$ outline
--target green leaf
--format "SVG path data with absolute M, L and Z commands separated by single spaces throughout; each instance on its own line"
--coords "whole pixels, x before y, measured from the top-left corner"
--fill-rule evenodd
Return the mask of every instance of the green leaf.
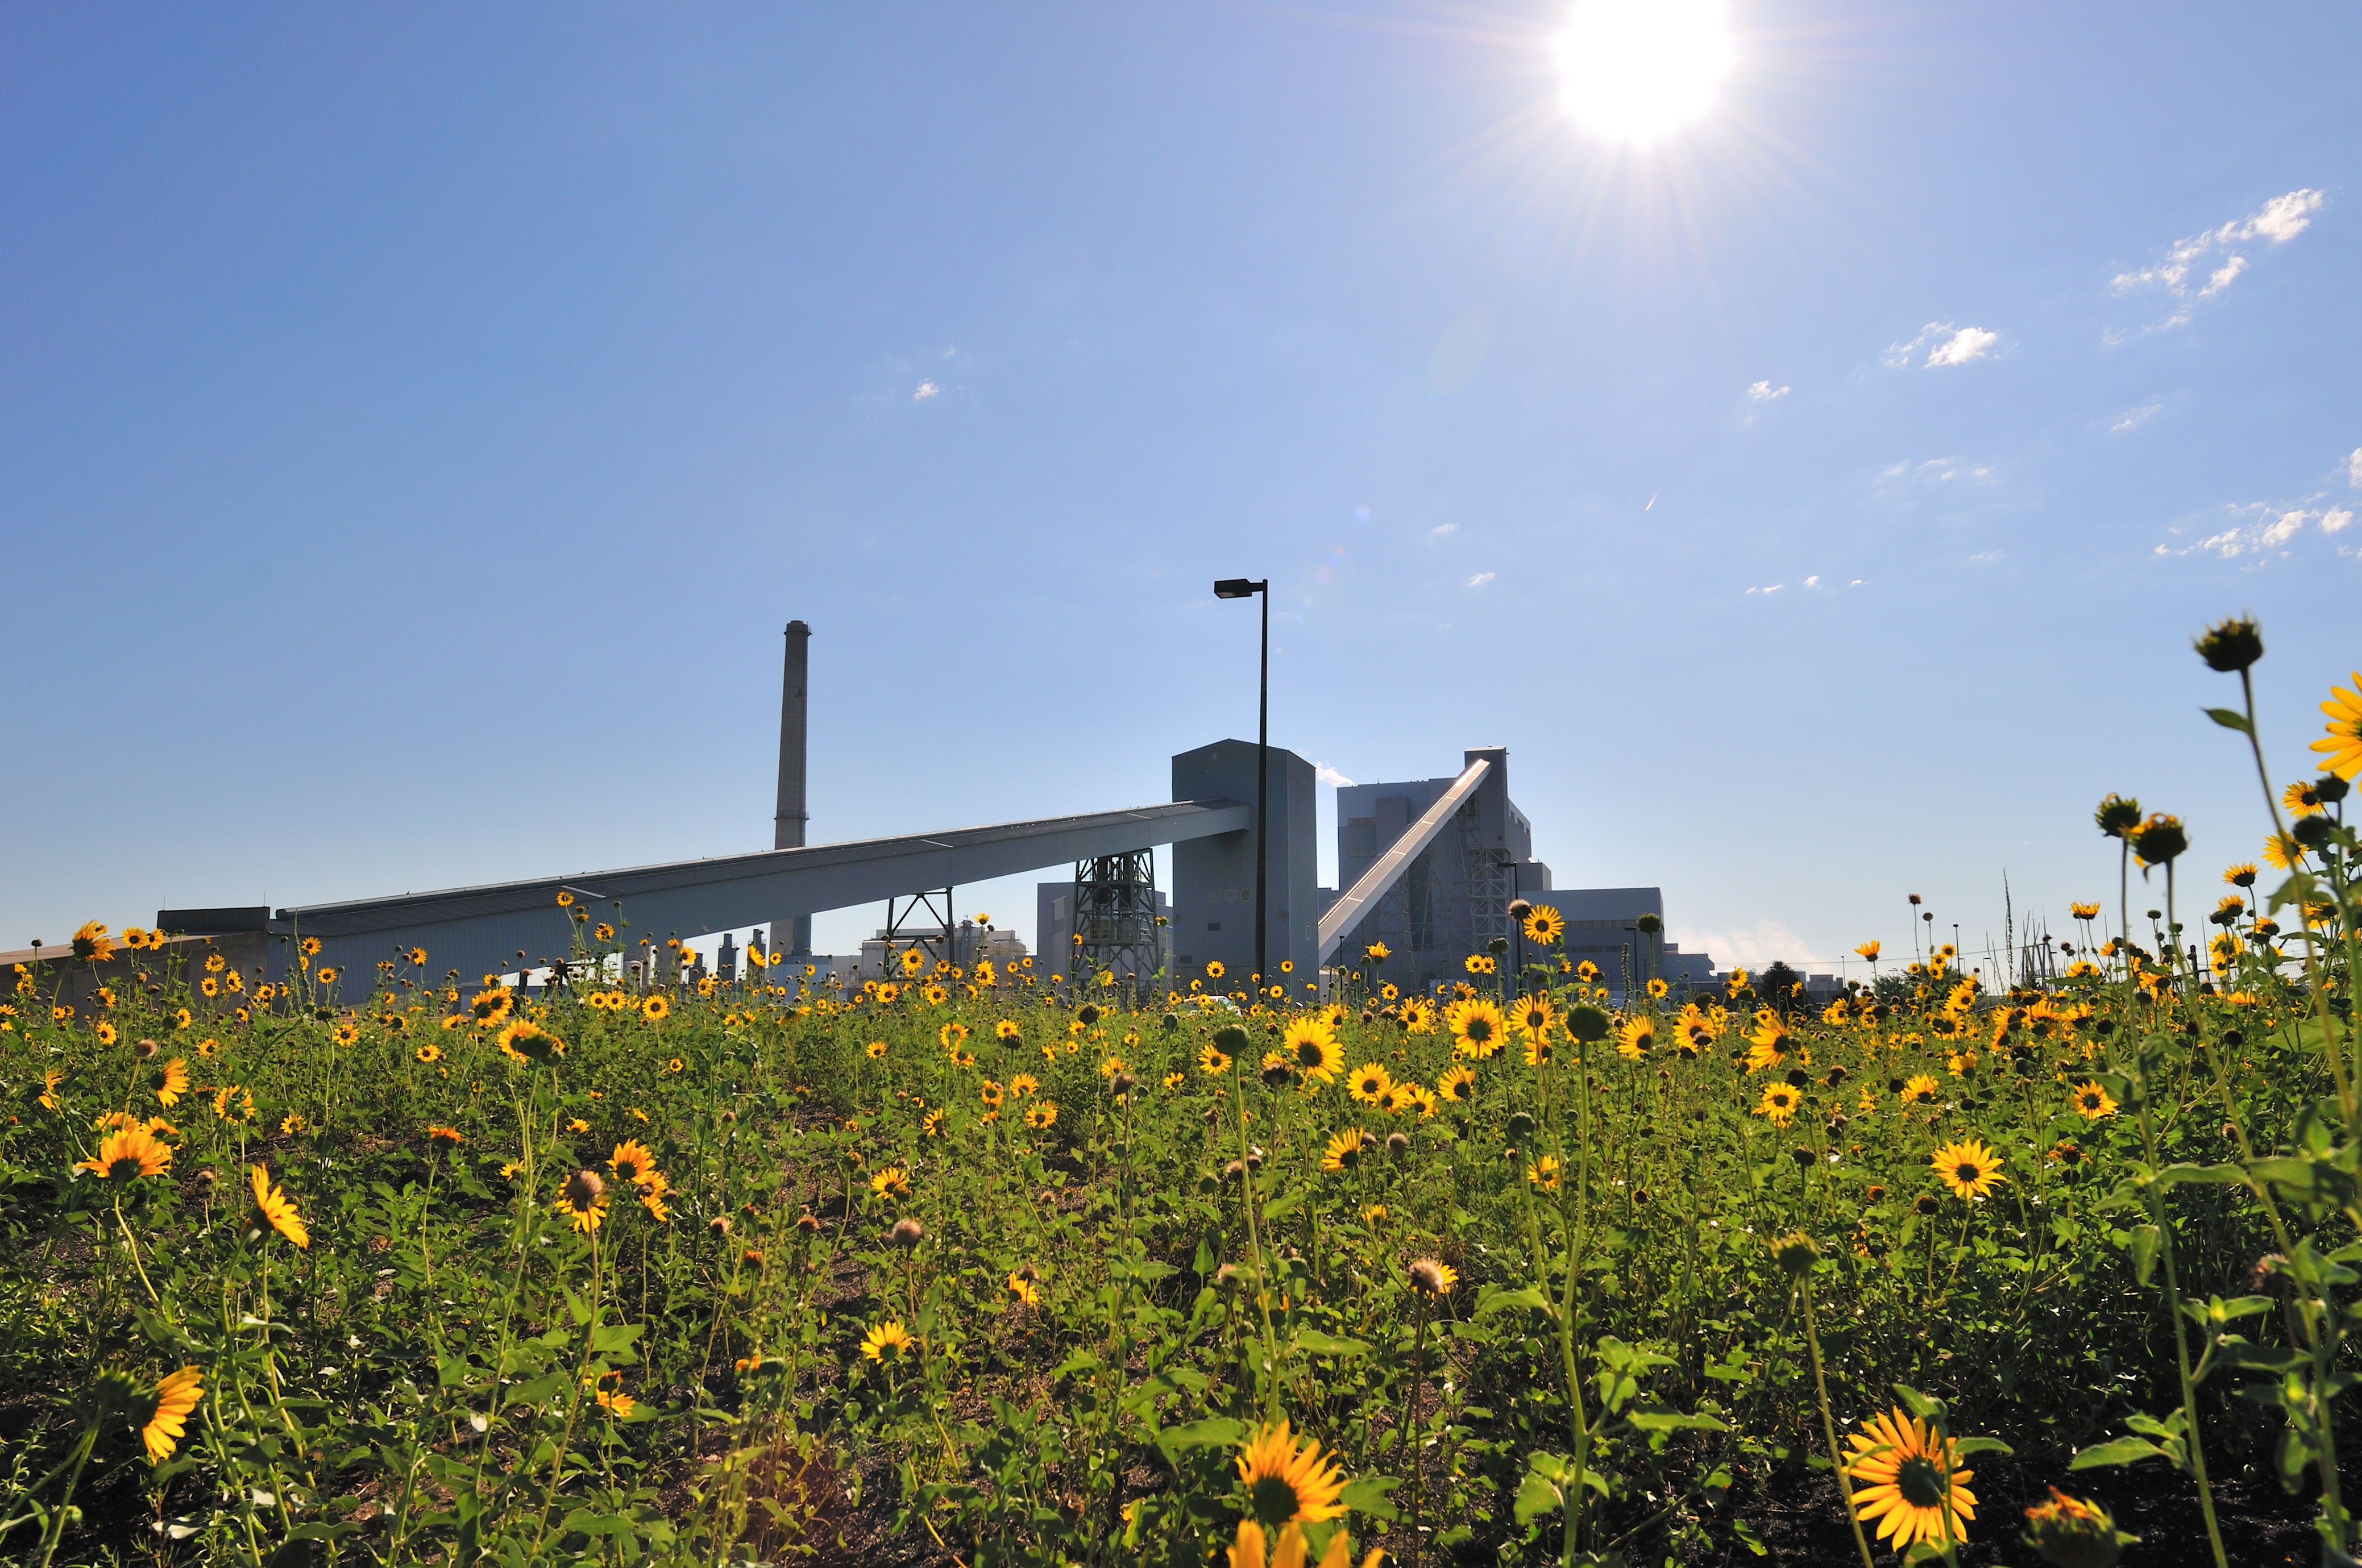
M 2251 727 L 2245 716 L 2235 710 L 2215 707 L 2203 710 L 2209 718 L 2221 727 L 2245 733 L 2250 731 Z
M 1990 1436 L 1971 1436 L 1956 1439 L 1954 1445 L 1958 1453 L 1963 1455 L 1983 1453 L 2014 1453 L 2014 1450 L 2004 1441 Z
M 1562 1504 L 1562 1497 L 1559 1488 L 1537 1472 L 1529 1470 L 1521 1482 L 1514 1505 L 1515 1519 L 1521 1525 L 1530 1524 L 1536 1518 L 1556 1511 Z
M 2171 1456 L 2163 1449 L 2145 1439 L 2135 1437 L 2125 1437 L 2097 1444 L 2079 1452 L 2068 1466 L 2070 1471 L 2129 1464 L 2151 1458 L 2170 1460 Z
M 1297 1189 L 1276 1200 L 1264 1203 L 1262 1215 L 1266 1222 L 1273 1222 L 1284 1218 L 1302 1204 L 1310 1194 L 1310 1189 Z
M 2174 1186 L 2187 1184 L 2245 1184 L 2249 1177 L 2245 1167 L 2235 1162 L 2208 1165 L 2180 1163 L 2168 1166 L 2157 1173 L 2156 1179 L 2159 1190 L 2169 1190 Z
M 1727 1424 L 1713 1417 L 1702 1414 L 1641 1409 L 1635 1409 L 1625 1418 L 1635 1429 L 1644 1431 L 1658 1431 L 1678 1430 L 1727 1431 Z
M 1315 1354 L 1337 1357 L 1352 1357 L 1367 1354 L 1372 1347 L 1364 1342 L 1341 1337 L 1308 1328 L 1297 1331 L 1291 1342 L 1295 1348 Z
M 2154 1272 L 2158 1251 L 2163 1238 L 2158 1226 L 2145 1223 L 2131 1232 L 2131 1249 L 2137 1280 L 2144 1286 L 2148 1284 Z
M 1155 1443 L 1170 1464 L 1179 1453 L 1235 1445 L 1249 1430 L 1244 1422 L 1228 1418 L 1209 1418 L 1205 1420 L 1167 1427 L 1156 1435 Z
M 1528 1287 L 1513 1290 L 1500 1290 L 1487 1295 L 1478 1302 L 1473 1316 L 1483 1318 L 1499 1310 L 1514 1308 L 1550 1310 L 1551 1302 L 1538 1288 Z
M 1388 1476 L 1363 1476 L 1349 1482 L 1341 1494 L 1341 1502 L 1350 1510 L 1362 1513 L 1390 1522 L 1397 1519 L 1397 1511 L 1386 1495 L 1400 1484 L 1399 1478 Z
M 645 1324 L 616 1323 L 602 1326 L 596 1330 L 592 1338 L 593 1354 L 607 1354 L 625 1351 L 635 1343 L 645 1330 Z

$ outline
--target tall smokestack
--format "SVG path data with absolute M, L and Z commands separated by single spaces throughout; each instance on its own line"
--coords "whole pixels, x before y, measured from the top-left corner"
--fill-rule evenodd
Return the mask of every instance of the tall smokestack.
M 799 619 L 786 625 L 777 806 L 774 849 L 804 847 L 807 828 L 806 756 L 809 626 Z M 811 950 L 811 916 L 798 914 L 788 922 L 791 935 L 787 950 L 804 955 Z M 775 928 L 773 935 L 775 949 L 780 933 Z

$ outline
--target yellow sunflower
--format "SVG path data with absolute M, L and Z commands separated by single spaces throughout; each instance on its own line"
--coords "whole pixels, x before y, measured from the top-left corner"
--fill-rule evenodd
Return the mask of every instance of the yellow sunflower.
M 2320 705 L 2327 721 L 2325 737 L 2312 743 L 2311 749 L 2323 756 L 2323 770 L 2351 781 L 2362 774 L 2362 671 L 2354 674 L 2354 689 L 2333 686 L 2330 698 Z
M 1645 1058 L 1655 1045 L 1655 1032 L 1653 1021 L 1644 1016 L 1628 1019 L 1617 1032 L 1616 1038 L 1617 1055 L 1628 1059 L 1639 1059 Z
M 883 1363 L 889 1354 L 898 1359 L 914 1348 L 917 1342 L 900 1321 L 890 1321 L 872 1327 L 866 1332 L 860 1343 L 860 1354 L 872 1363 Z
M 1308 1080 L 1323 1082 L 1332 1080 L 1338 1070 L 1341 1056 L 1333 1030 L 1325 1018 L 1306 1015 L 1289 1022 L 1282 1036 L 1282 1048 L 1295 1067 Z
M 88 1170 L 105 1180 L 127 1180 L 162 1175 L 169 1169 L 174 1150 L 153 1136 L 145 1127 L 136 1124 L 115 1131 L 102 1140 L 96 1157 L 75 1163 L 77 1168 Z
M 1476 1076 L 1473 1069 L 1463 1064 L 1453 1067 L 1440 1079 L 1437 1085 L 1437 1091 L 1442 1099 L 1460 1103 L 1470 1102 L 1475 1096 Z
M 610 1168 L 619 1180 L 628 1185 L 635 1185 L 648 1179 L 657 1169 L 653 1153 L 635 1138 L 616 1144 L 609 1160 Z
M 1198 1055 L 1198 1060 L 1200 1070 L 1209 1075 L 1219 1074 L 1229 1070 L 1232 1064 L 1232 1058 L 1221 1050 L 1219 1045 L 1209 1043 L 1202 1048 Z
M 1878 1537 L 1902 1553 L 1924 1540 L 1942 1546 L 1962 1541 L 1965 1524 L 1973 1519 L 1976 1498 L 1966 1487 L 1974 1473 L 1961 1468 L 1956 1442 L 1938 1434 L 1932 1425 L 1896 1409 L 1871 1418 L 1865 1431 L 1849 1435 L 1846 1475 L 1854 1483 L 1853 1500 L 1857 1519 L 1877 1525 Z
M 1377 1104 L 1387 1098 L 1395 1086 L 1390 1074 L 1385 1067 L 1375 1063 L 1366 1063 L 1349 1077 L 1348 1087 L 1352 1098 L 1363 1103 Z
M 1783 1081 L 1767 1084 L 1756 1109 L 1756 1113 L 1764 1116 L 1779 1126 L 1786 1126 L 1803 1102 L 1799 1090 Z
M 1328 1141 L 1320 1164 L 1322 1172 L 1336 1174 L 1348 1171 L 1357 1165 L 1372 1143 L 1370 1136 L 1359 1127 L 1350 1127 L 1333 1135 Z
M 2076 1087 L 2071 1093 L 2070 1102 L 2077 1113 L 2088 1120 L 2098 1120 L 2114 1113 L 2118 1105 L 2100 1083 L 2094 1080 Z
M 1986 1196 L 2005 1179 L 2002 1174 L 2002 1163 L 1998 1155 L 1980 1139 L 1970 1138 L 1948 1144 L 1931 1156 L 1931 1165 L 1945 1186 L 1961 1199 L 1978 1199 Z
M 270 1226 L 299 1248 L 308 1249 L 308 1233 L 292 1201 L 282 1190 L 271 1182 L 266 1167 L 257 1163 L 250 1169 L 251 1185 L 258 1210 Z
M 1453 1039 L 1455 1054 L 1478 1059 L 1486 1059 L 1497 1052 L 1506 1036 L 1507 1022 L 1498 1007 L 1491 1001 L 1479 998 L 1465 998 L 1453 1003 L 1446 1012 L 1446 1021 Z
M 586 1234 L 596 1231 L 603 1222 L 609 1201 L 604 1180 L 594 1171 L 585 1168 L 576 1171 L 568 1179 L 553 1206 L 556 1212 L 568 1219 L 577 1232 Z
M 1912 1076 L 1906 1080 L 1902 1093 L 1902 1099 L 1907 1103 L 1932 1103 L 1938 1093 L 1938 1082 L 1933 1075 L 1923 1072 Z
M 160 1104 L 169 1107 L 190 1089 L 190 1076 L 183 1058 L 174 1058 L 168 1060 L 157 1072 L 154 1081 L 154 1092 Z
M 186 1429 L 186 1420 L 203 1395 L 200 1369 L 191 1365 L 166 1376 L 155 1391 L 153 1407 L 141 1429 L 141 1439 L 152 1466 L 171 1456 Z
M 1237 1462 L 1239 1476 L 1248 1494 L 1250 1509 L 1266 1529 L 1297 1522 L 1316 1523 L 1340 1518 L 1345 1511 L 1341 1499 L 1345 1480 L 1334 1459 L 1323 1453 L 1317 1439 L 1308 1438 L 1298 1444 L 1285 1416 L 1249 1433 Z

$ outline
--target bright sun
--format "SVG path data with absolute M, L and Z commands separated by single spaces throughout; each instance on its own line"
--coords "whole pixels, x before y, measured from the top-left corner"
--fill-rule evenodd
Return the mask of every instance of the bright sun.
M 1564 108 L 1586 131 L 1604 139 L 1639 144 L 1656 140 L 1705 113 L 1736 62 L 1736 51 L 1725 5 L 1718 0 L 1578 0 L 1556 45 Z

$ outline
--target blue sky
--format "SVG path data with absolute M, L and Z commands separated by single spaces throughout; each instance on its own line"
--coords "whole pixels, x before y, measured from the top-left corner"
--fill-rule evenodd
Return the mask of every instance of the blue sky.
M 782 621 L 812 623 L 814 841 L 1136 804 L 1165 794 L 1169 753 L 1253 728 L 1253 611 L 1209 598 L 1217 575 L 1275 582 L 1274 739 L 1356 781 L 1450 773 L 1467 745 L 1507 744 L 1513 787 L 1562 884 L 1662 883 L 1674 932 L 1724 959 L 1827 958 L 1869 936 L 1907 947 L 1904 895 L 1998 935 L 2004 872 L 2022 914 L 2111 891 L 2114 863 L 2087 814 L 2113 788 L 2188 819 L 2201 868 L 2253 855 L 2266 824 L 2239 753 L 2195 710 L 2227 695 L 2186 651 L 2204 620 L 2244 607 L 2265 623 L 2264 729 L 2283 777 L 2303 763 L 2320 698 L 2362 660 L 2362 383 L 2359 16 L 2352 7 L 1735 3 L 1738 64 L 1705 116 L 1644 149 L 1596 139 L 1568 117 L 1551 46 L 1564 4 L 968 6 L 6 7 L 0 46 L 0 527 L 7 542 L 0 947 L 175 905 L 308 902 L 766 847 Z M 1030 928 L 1031 898 L 1002 885 L 961 897 Z M 821 918 L 824 948 L 877 923 L 862 910 Z

